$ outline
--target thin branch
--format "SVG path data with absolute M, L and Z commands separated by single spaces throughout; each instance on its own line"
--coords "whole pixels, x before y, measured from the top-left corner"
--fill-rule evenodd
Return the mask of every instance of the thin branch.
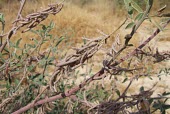
M 78 86 L 72 88 L 66 92 L 62 93 L 59 94 L 48 98 L 47 96 L 45 99 L 40 100 L 35 103 L 31 103 L 24 107 L 12 113 L 13 114 L 19 114 L 24 112 L 36 106 L 41 105 L 45 103 L 54 101 L 58 99 L 60 99 L 71 96 L 71 95 L 75 94 L 75 93 L 86 85 L 95 80 L 99 80 L 102 79 L 103 76 L 102 75 L 104 74 L 105 70 L 103 67 L 101 70 L 91 77 L 87 79 Z M 134 56 L 137 52 L 138 49 L 141 49 L 155 37 L 155 36 L 161 31 L 157 28 L 155 32 L 145 41 L 137 48 L 132 52 L 124 57 L 118 61 L 117 61 L 110 66 L 116 66 L 124 61 L 128 59 L 132 56 Z M 164 28 L 168 25 L 169 22 L 170 24 L 170 20 L 169 19 L 165 25 L 163 25 L 163 29 Z

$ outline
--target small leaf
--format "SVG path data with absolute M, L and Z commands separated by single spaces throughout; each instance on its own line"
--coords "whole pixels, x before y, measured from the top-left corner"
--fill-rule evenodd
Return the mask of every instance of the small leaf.
M 144 1 L 147 5 L 148 1 L 148 0 L 144 0 Z
M 166 104 L 163 104 L 162 108 L 165 110 L 168 109 L 170 109 L 170 105 Z
M 33 37 L 33 41 L 36 43 L 34 44 L 38 44 L 38 40 L 34 38 Z
M 125 7 L 128 12 L 129 16 L 131 17 L 129 18 L 133 18 L 133 14 L 132 16 L 133 12 L 133 7 L 131 5 L 131 0 L 124 0 Z
M 136 23 L 132 22 L 128 24 L 125 28 L 126 29 L 132 28 L 135 24 Z
M 37 31 L 33 30 L 30 30 L 30 32 L 31 32 L 38 35 L 38 31 L 36 30 Z
M 21 63 L 17 63 L 16 66 L 21 67 L 23 65 Z
M 0 21 L 3 25 L 5 23 L 4 16 L 1 12 L 0 14 Z
M 17 79 L 15 79 L 15 85 L 18 85 L 20 81 Z
M 155 99 L 151 98 L 149 100 L 149 104 L 151 104 L 154 100 Z
M 29 71 L 31 71 L 36 67 L 32 65 L 28 66 L 27 69 Z
M 31 48 L 35 48 L 36 46 L 34 44 L 30 45 L 32 44 L 27 44 L 27 46 Z
M 127 12 L 129 10 L 129 6 L 131 5 L 129 5 L 131 0 L 124 0 L 125 8 L 126 6 Z
M 9 89 L 10 89 L 11 85 L 9 81 L 7 81 L 6 84 L 6 88 Z
M 133 8 L 130 6 L 128 10 L 128 13 L 131 18 L 133 17 L 132 13 L 133 15 Z
M 66 37 L 63 37 L 59 38 L 59 39 L 56 44 L 57 47 L 65 38 Z
M 118 96 L 120 96 L 120 92 L 117 88 L 115 91 L 116 92 Z
M 163 31 L 163 29 L 157 22 L 152 19 L 151 22 L 161 31 Z
M 133 46 L 133 44 L 129 44 L 126 46 Z
M 46 59 L 40 59 L 42 60 L 38 60 L 40 61 L 38 62 L 40 66 L 44 66 L 46 63 Z
M 135 17 L 135 21 L 138 21 L 142 19 L 140 18 L 142 18 L 144 13 L 140 13 Z
M 149 76 L 147 77 L 151 80 L 153 80 L 151 76 Z
M 144 87 L 142 85 L 140 88 L 140 92 L 143 92 L 144 91 Z
M 55 24 L 52 20 L 50 23 L 50 27 L 51 29 L 54 28 Z
M 87 40 L 85 39 L 83 39 L 84 44 L 88 43 L 87 42 Z
M 79 99 L 83 99 L 83 95 L 79 92 L 77 92 L 76 95 Z
M 41 27 L 42 25 L 42 30 L 46 30 L 47 28 L 44 24 L 40 24 Z
M 165 92 L 162 94 L 163 96 L 170 95 L 170 92 L 167 93 Z
M 123 81 L 122 83 L 124 83 L 128 80 L 127 76 Z
M 14 47 L 19 48 L 19 45 L 22 39 L 23 38 L 21 38 L 17 40 L 16 45 L 16 46 Z
M 5 52 L 9 53 L 8 47 L 7 49 L 5 46 L 4 51 L 7 51 Z
M 140 13 L 144 12 L 143 11 L 139 5 L 135 2 L 132 0 L 131 0 L 131 4 L 134 9 Z
M 30 81 L 31 80 L 33 80 L 40 76 L 42 74 L 33 74 L 35 75 L 29 76 Z

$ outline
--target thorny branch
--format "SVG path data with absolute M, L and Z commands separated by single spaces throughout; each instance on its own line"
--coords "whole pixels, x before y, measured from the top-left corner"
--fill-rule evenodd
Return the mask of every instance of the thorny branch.
M 136 56 L 140 55 L 139 54 L 147 56 L 151 56 L 151 57 L 155 58 L 154 64 L 155 63 L 156 63 L 160 62 L 164 60 L 169 60 L 170 58 L 170 52 L 168 51 L 159 52 L 157 47 L 156 51 L 157 52 L 153 54 L 151 53 L 140 50 L 138 51 Z
M 120 112 L 124 113 L 128 113 L 128 108 L 136 106 L 136 107 L 139 111 L 134 113 L 130 113 L 130 114 L 143 113 L 149 114 L 150 106 L 149 102 L 147 101 L 152 98 L 151 97 L 151 96 L 153 93 L 153 89 L 156 85 L 157 83 L 153 85 L 153 87 L 148 90 L 144 91 L 145 90 L 140 91 L 140 93 L 135 95 L 128 96 L 126 95 L 127 91 L 131 85 L 133 81 L 136 77 L 133 77 L 130 81 L 128 85 L 123 92 L 119 97 L 119 98 L 115 100 L 111 100 L 107 102 L 102 103 L 96 107 L 98 107 L 98 114 L 112 114 L 112 113 L 116 114 Z
M 104 74 L 108 71 L 105 71 L 105 68 L 103 68 L 91 77 L 87 79 L 78 86 L 72 88 L 66 92 L 60 93 L 57 95 L 47 98 L 40 100 L 34 103 L 31 103 L 24 107 L 14 112 L 13 114 L 19 114 L 26 111 L 27 110 L 34 107 L 45 103 L 54 101 L 55 100 L 60 99 L 71 96 L 72 95 L 79 90 L 89 83 L 95 80 L 99 80 L 106 76 L 106 74 Z M 83 54 L 80 56 L 76 55 L 72 55 L 70 56 L 74 58 L 72 60 L 70 57 L 66 57 L 62 62 L 58 64 L 58 68 L 57 69 L 54 73 L 52 77 L 58 74 L 60 71 L 59 69 L 67 64 L 68 64 L 69 67 L 73 67 L 81 63 L 81 60 L 84 61 L 93 55 L 96 51 L 93 49 L 97 49 L 102 45 L 98 45 L 101 44 L 98 42 L 103 40 L 101 39 L 96 39 L 92 41 L 91 41 L 88 43 L 87 43 L 86 47 L 93 44 L 95 46 L 91 49 L 90 47 L 90 51 L 88 50 L 84 50 L 80 48 L 81 49 L 77 49 L 77 53 L 75 54 Z M 110 69 L 111 69 L 118 65 L 129 58 L 135 55 L 138 51 L 138 49 L 141 49 L 155 37 L 155 36 L 161 31 L 157 28 L 153 34 L 137 48 L 133 51 L 127 55 L 123 57 L 118 61 L 116 61 L 107 67 Z M 170 22 L 170 20 L 168 20 L 164 26 L 163 24 L 163 28 L 165 28 Z M 53 79 L 55 78 L 52 78 L 51 82 L 53 82 Z M 85 54 L 83 53 L 86 53 L 85 56 L 81 56 Z M 74 57 L 79 56 L 76 58 Z M 94 43 L 94 44 L 92 43 L 93 41 Z M 80 58 L 83 57 L 83 59 Z M 134 102 L 129 102 L 132 103 Z M 71 61 L 68 61 L 69 60 Z
M 19 9 L 18 14 L 16 19 L 13 23 L 13 26 L 11 30 L 7 33 L 7 37 L 6 40 L 0 48 L 0 50 L 1 54 L 4 49 L 7 43 L 8 41 L 9 43 L 9 41 L 12 36 L 12 35 L 16 33 L 16 31 L 25 26 L 26 26 L 26 29 L 22 31 L 22 33 L 26 32 L 35 27 L 38 25 L 47 18 L 49 14 L 51 14 L 55 15 L 59 12 L 60 12 L 63 6 L 62 2 L 61 4 L 56 3 L 54 4 L 48 5 L 48 8 L 41 11 L 39 11 L 35 13 L 29 14 L 24 18 L 23 18 L 21 14 L 26 1 L 27 0 L 22 0 L 21 2 L 20 11 Z

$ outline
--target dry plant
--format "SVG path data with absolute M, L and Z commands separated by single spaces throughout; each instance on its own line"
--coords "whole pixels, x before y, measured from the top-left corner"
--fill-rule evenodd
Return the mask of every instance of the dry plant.
M 124 52 L 134 45 L 129 43 L 133 37 L 137 32 L 138 29 L 144 21 L 149 20 L 152 22 L 152 16 L 149 15 L 153 4 L 153 0 L 145 0 L 146 7 L 145 12 L 134 0 L 124 0 L 128 14 L 128 18 L 114 31 L 109 34 L 106 34 L 100 31 L 98 32 L 103 36 L 93 39 L 87 38 L 83 38 L 85 44 L 78 48 L 72 47 L 74 52 L 70 54 L 64 54 L 60 59 L 56 60 L 56 55 L 62 53 L 58 46 L 66 40 L 68 40 L 64 37 L 55 37 L 49 33 L 54 27 L 54 23 L 52 22 L 48 25 L 39 24 L 51 14 L 55 15 L 61 11 L 63 7 L 63 3 L 56 3 L 49 5 L 47 9 L 42 10 L 35 13 L 29 14 L 25 17 L 22 17 L 22 11 L 26 0 L 21 0 L 21 5 L 16 18 L 13 23 L 13 27 L 6 33 L 4 33 L 5 22 L 2 14 L 1 13 L 0 20 L 2 24 L 2 29 L 0 51 L 0 73 L 2 80 L 5 80 L 6 86 L 5 84 L 6 89 L 2 93 L 1 97 L 0 112 L 5 113 L 19 114 L 27 111 L 27 113 L 87 113 L 110 114 L 116 114 L 120 113 L 127 114 L 141 114 L 145 113 L 149 114 L 159 110 L 164 114 L 170 107 L 166 102 L 170 97 L 167 97 L 170 93 L 166 91 L 157 97 L 151 97 L 154 91 L 153 89 L 156 84 L 148 90 L 146 90 L 141 86 L 140 93 L 128 95 L 128 91 L 132 83 L 143 76 L 149 77 L 150 75 L 154 75 L 155 72 L 147 72 L 147 70 L 144 66 L 140 66 L 131 59 L 139 59 L 139 62 L 148 58 L 155 58 L 155 60 L 149 62 L 159 62 L 170 59 L 170 52 L 160 52 L 156 49 L 156 53 L 150 47 L 148 52 L 142 48 L 145 46 L 161 32 L 170 23 L 169 14 L 164 14 L 163 11 L 167 8 L 165 6 L 157 11 L 154 17 L 165 17 L 166 20 L 160 24 L 154 23 L 157 28 L 150 37 L 149 37 L 135 49 L 125 55 Z M 107 58 L 102 61 L 103 66 L 97 73 L 93 74 L 78 85 L 76 85 L 74 81 L 77 76 L 76 70 L 80 67 L 84 67 L 93 56 L 109 42 L 109 38 L 119 30 L 124 25 L 125 25 L 128 19 L 133 20 L 125 28 L 132 28 L 130 34 L 125 35 L 123 44 L 118 36 L 112 46 L 106 54 Z M 33 39 L 34 44 L 24 44 L 24 48 L 20 48 L 20 39 L 15 42 L 11 42 L 11 39 L 19 29 L 24 29 L 20 32 L 24 33 L 31 31 L 41 38 L 41 40 Z M 121 93 L 118 88 L 106 89 L 104 79 L 109 76 L 111 81 L 118 81 L 116 76 L 122 76 L 123 73 L 132 76 L 124 78 L 123 83 L 129 80 L 129 83 L 123 92 Z M 47 41 L 50 45 L 45 51 L 41 51 L 42 45 Z M 125 61 L 129 63 L 123 67 L 119 65 Z M 32 30 L 39 25 L 43 28 L 39 30 Z M 169 74 L 169 69 L 165 69 L 165 74 Z M 101 87 L 96 83 L 93 82 L 100 82 L 103 86 Z M 91 87 L 90 83 L 94 83 L 94 87 Z M 114 98 L 116 92 L 118 97 Z M 21 51 L 21 54 L 18 54 L 17 51 Z M 49 72 L 52 68 L 53 72 Z

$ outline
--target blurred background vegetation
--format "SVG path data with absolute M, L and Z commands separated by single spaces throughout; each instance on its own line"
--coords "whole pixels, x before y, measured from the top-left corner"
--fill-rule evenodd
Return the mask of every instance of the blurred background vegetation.
M 79 40 L 82 36 L 93 37 L 98 36 L 98 34 L 95 29 L 97 29 L 101 30 L 106 33 L 110 33 L 127 15 L 123 15 L 127 12 L 126 11 L 123 4 L 123 0 L 65 0 L 65 6 L 62 12 L 55 16 L 52 16 L 46 20 L 45 20 L 43 24 L 47 24 L 52 19 L 57 26 L 57 34 L 61 36 L 63 32 L 63 28 L 67 29 L 67 34 L 72 36 L 73 38 L 73 35 L 76 40 L 75 42 L 79 42 Z M 12 25 L 10 20 L 14 20 L 20 5 L 18 1 L 19 0 L 0 0 L 0 13 L 4 13 L 5 17 L 6 23 L 7 24 L 5 30 L 6 32 Z M 30 13 L 36 12 L 36 11 L 40 10 L 45 7 L 49 4 L 56 1 L 57 0 L 29 0 L 26 5 L 24 9 L 23 14 L 25 16 Z M 154 7 L 152 10 L 154 11 L 167 4 L 167 8 L 166 11 L 168 12 L 170 9 L 170 4 L 169 0 L 154 0 Z M 135 0 L 142 6 L 143 1 L 139 0 Z M 22 37 L 22 34 L 18 33 L 17 37 Z M 30 33 L 27 35 L 32 37 Z M 76 33 L 76 34 L 72 34 L 74 33 L 72 32 Z M 62 0 L 58 1 L 61 2 Z M 55 33 L 56 35 L 56 30 Z
M 68 42 L 69 42 L 75 46 L 78 46 L 82 44 L 82 37 L 93 38 L 102 35 L 96 30 L 100 30 L 105 33 L 109 34 L 119 26 L 124 20 L 127 16 L 127 14 L 122 0 L 65 0 L 64 6 L 61 12 L 55 16 L 51 15 L 46 20 L 41 23 L 48 26 L 52 20 L 55 24 L 55 28 L 49 32 L 51 34 L 58 37 L 64 36 L 68 38 Z M 0 13 L 4 13 L 6 24 L 5 28 L 5 32 L 9 31 L 12 26 L 12 21 L 15 20 L 20 4 L 17 0 L 0 0 Z M 22 13 L 24 17 L 25 16 L 31 13 L 33 13 L 46 8 L 48 4 L 55 2 L 57 0 L 27 0 L 26 4 Z M 139 44 L 139 40 L 144 38 L 153 32 L 151 28 L 155 28 L 156 27 L 146 21 L 140 28 L 139 33 L 135 35 L 131 42 L 136 46 Z M 21 38 L 23 39 L 20 44 L 22 48 L 25 43 L 33 43 L 32 38 L 40 39 L 31 32 L 28 32 L 23 34 L 19 31 L 10 40 L 15 41 Z M 154 0 L 154 6 L 151 12 L 151 14 L 166 4 L 167 6 L 166 12 L 168 12 L 170 8 L 170 4 L 169 0 Z M 94 69 L 97 71 L 103 64 L 99 62 L 103 57 L 101 53 L 97 53 L 97 57 L 94 57 L 95 62 Z M 161 40 L 168 41 L 170 40 L 169 36 L 169 31 L 165 31 L 159 36 Z M 123 39 L 124 35 L 130 32 L 129 29 L 125 31 L 125 27 L 122 27 L 119 32 L 121 32 L 120 39 Z M 107 44 L 109 48 L 116 36 L 111 36 L 110 40 Z M 45 50 L 50 44 L 46 43 L 41 48 Z M 141 0 L 137 0 L 141 6 L 145 6 Z M 63 50 L 66 48 L 61 45 L 60 49 Z M 72 45 L 67 45 L 68 49 L 70 49 Z M 40 29 L 42 27 L 38 26 L 36 29 Z M 62 0 L 58 1 L 61 2 Z M 168 44 L 168 42 L 165 43 Z M 1 24 L 0 27 L 1 29 Z

